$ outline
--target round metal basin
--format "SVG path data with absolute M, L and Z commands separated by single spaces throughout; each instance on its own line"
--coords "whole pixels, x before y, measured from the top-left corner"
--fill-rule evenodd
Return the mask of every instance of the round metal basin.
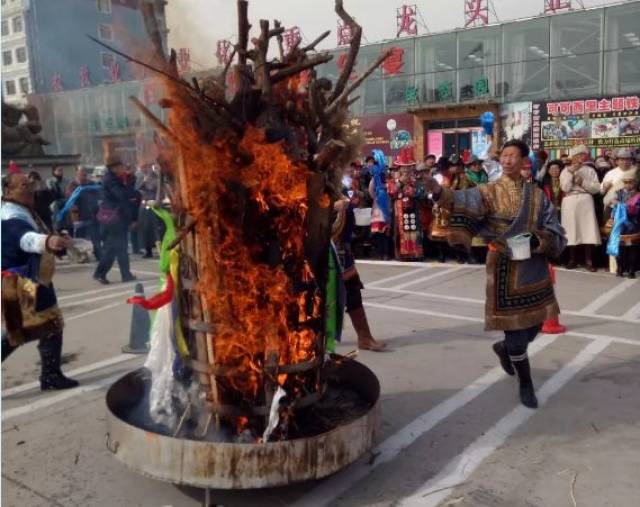
M 336 472 L 356 460 L 372 446 L 379 424 L 379 403 L 380 387 L 377 378 L 369 368 L 355 361 L 348 361 L 340 365 L 335 375 L 339 384 L 347 386 L 361 395 L 371 406 L 370 410 L 359 418 L 317 436 L 263 444 L 223 443 L 174 438 L 145 430 L 128 422 L 127 416 L 149 389 L 150 378 L 147 370 L 140 369 L 123 376 L 110 387 L 106 397 L 108 411 L 106 445 L 117 459 L 136 472 L 155 479 L 172 483 L 212 489 L 244 489 L 280 486 L 313 479 L 320 479 Z

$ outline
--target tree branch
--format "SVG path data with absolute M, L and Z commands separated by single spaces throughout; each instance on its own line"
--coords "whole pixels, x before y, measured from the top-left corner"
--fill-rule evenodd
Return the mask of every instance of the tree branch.
M 316 46 L 323 40 L 328 36 L 329 36 L 331 32 L 332 31 L 328 30 L 324 32 L 308 45 L 303 47 L 301 51 L 306 52 L 315 49 Z
M 341 95 L 348 82 L 356 62 L 360 47 L 362 32 L 362 28 L 345 10 L 343 4 L 343 0 L 335 0 L 335 11 L 345 24 L 351 28 L 352 34 L 352 38 L 350 42 L 350 48 L 345 65 L 338 79 L 331 97 L 330 102 L 334 101 L 337 97 Z
M 327 62 L 331 60 L 333 56 L 329 54 L 321 54 L 298 63 L 280 71 L 279 71 L 272 75 L 271 80 L 273 84 L 305 70 Z

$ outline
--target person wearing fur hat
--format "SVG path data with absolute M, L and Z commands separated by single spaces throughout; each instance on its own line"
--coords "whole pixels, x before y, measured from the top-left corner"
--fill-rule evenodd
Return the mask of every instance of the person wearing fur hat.
M 21 345 L 30 341 L 37 341 L 41 360 L 40 390 L 56 390 L 76 387 L 78 382 L 65 376 L 61 370 L 61 354 L 63 339 L 63 317 L 58 305 L 52 280 L 55 267 L 55 255 L 62 255 L 72 242 L 68 237 L 51 233 L 34 211 L 35 188 L 26 174 L 17 173 L 8 176 L 3 182 L 2 206 L 0 211 L 2 226 L 2 312 L 3 327 L 1 345 L 3 362 Z
M 620 181 L 621 176 L 632 168 L 633 162 L 633 158 L 631 152 L 628 148 L 621 148 L 616 153 L 616 167 L 608 171 L 604 176 L 602 180 L 600 191 L 604 198 L 604 206 L 607 207 L 611 201 L 616 190 L 620 189 L 619 185 L 616 189 L 616 184 L 621 182 Z
M 406 147 L 401 149 L 393 164 L 398 170 L 398 179 L 391 179 L 388 184 L 388 192 L 393 201 L 393 216 L 394 220 L 393 233 L 395 248 L 395 254 L 397 259 L 406 261 L 421 260 L 423 256 L 422 227 L 421 228 L 418 201 L 416 197 L 416 184 L 414 176 L 416 164 L 411 147 Z
M 585 163 L 589 160 L 589 149 L 584 145 L 577 145 L 570 150 L 571 164 L 564 168 L 560 176 L 560 183 L 561 191 L 565 194 L 561 206 L 561 220 L 567 236 L 570 257 L 567 269 L 575 269 L 578 264 L 578 251 L 581 246 L 584 253 L 584 263 L 587 270 L 592 272 L 596 271 L 593 261 L 594 247 L 601 244 L 601 238 L 598 223 L 596 218 L 593 195 L 599 192 L 600 186 L 595 170 Z

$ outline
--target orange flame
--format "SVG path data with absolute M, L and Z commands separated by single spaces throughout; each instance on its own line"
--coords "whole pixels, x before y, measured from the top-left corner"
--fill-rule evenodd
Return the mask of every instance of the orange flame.
M 321 316 L 321 299 L 313 287 L 313 273 L 305 260 L 304 243 L 307 208 L 307 187 L 308 167 L 292 159 L 284 142 L 269 143 L 261 129 L 247 124 L 241 139 L 216 139 L 204 144 L 194 124 L 194 112 L 183 92 L 169 82 L 168 87 L 176 104 L 172 110 L 172 129 L 180 135 L 182 160 L 181 185 L 186 185 L 186 208 L 196 221 L 196 235 L 199 241 L 198 284 L 208 318 L 217 327 L 212 349 L 216 365 L 236 367 L 237 373 L 219 380 L 224 396 L 253 405 L 264 403 L 263 383 L 267 358 L 276 354 L 279 365 L 309 361 L 316 356 L 318 333 L 306 323 Z M 309 387 L 304 375 L 279 375 L 274 381 L 291 385 L 291 392 L 303 393 Z M 293 80 L 277 86 L 273 93 L 281 100 L 297 100 L 299 81 Z M 241 161 L 236 153 L 241 153 L 250 163 Z M 229 143 L 237 143 L 234 150 Z

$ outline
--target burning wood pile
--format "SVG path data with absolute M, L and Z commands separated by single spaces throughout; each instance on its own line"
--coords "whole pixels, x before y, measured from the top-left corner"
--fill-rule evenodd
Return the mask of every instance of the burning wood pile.
M 324 328 L 327 273 L 333 203 L 339 195 L 341 172 L 359 150 L 358 133 L 350 132 L 345 121 L 354 90 L 388 55 L 383 53 L 363 75 L 352 78 L 363 30 L 344 9 L 342 0 L 335 0 L 335 12 L 354 33 L 345 66 L 336 83 L 317 76 L 315 67 L 332 59 L 330 54 L 316 53 L 315 48 L 330 32 L 324 33 L 305 47 L 300 43 L 285 53 L 282 38 L 284 29 L 279 22 L 259 21 L 259 36 L 249 40 L 248 1 L 238 0 L 238 42 L 222 75 L 202 82 L 187 82 L 178 75 L 175 51 L 167 61 L 150 4 L 143 4 L 146 24 L 156 49 L 148 64 L 160 72 L 167 94 L 161 105 L 170 110 L 167 126 L 136 100 L 137 106 L 155 123 L 160 134 L 171 141 L 163 175 L 170 192 L 171 210 L 178 229 L 175 247 L 179 253 L 179 276 L 175 283 L 181 325 L 188 351 L 182 362 L 195 373 L 201 402 L 190 401 L 187 411 L 195 412 L 204 436 L 209 426 L 225 426 L 259 441 L 286 439 L 300 433 L 294 413 L 317 402 L 324 395 L 328 368 Z M 235 73 L 236 90 L 226 89 L 227 73 Z M 276 42 L 277 56 L 270 59 L 270 42 Z M 180 424 L 190 415 L 185 411 Z

